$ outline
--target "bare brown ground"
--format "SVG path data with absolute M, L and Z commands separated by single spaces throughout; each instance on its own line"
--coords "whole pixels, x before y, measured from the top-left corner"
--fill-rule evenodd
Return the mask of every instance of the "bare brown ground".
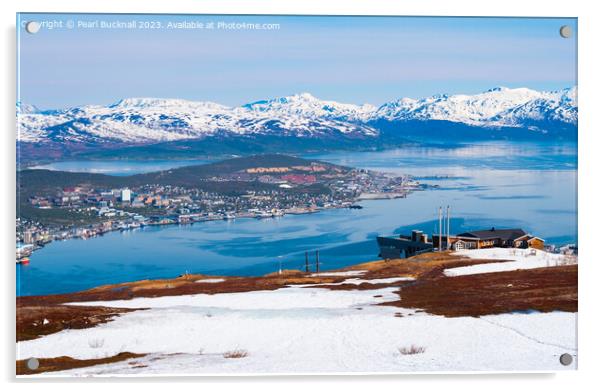
M 577 265 L 562 266 L 460 276 L 456 277 L 437 277 L 402 286 L 399 291 L 400 300 L 382 304 L 408 308 L 419 308 L 429 313 L 451 317 L 466 316 L 476 316 L 533 310 L 542 312 L 559 311 L 578 312 Z
M 145 354 L 138 354 L 127 352 L 123 352 L 114 356 L 98 359 L 91 359 L 81 360 L 66 356 L 39 359 L 39 365 L 38 369 L 34 370 L 29 369 L 27 365 L 27 360 L 18 360 L 16 363 L 16 375 L 26 375 L 37 374 L 47 372 L 59 371 L 77 368 L 87 367 L 96 365 L 107 364 L 145 356 Z
M 122 313 L 134 311 L 130 309 L 85 306 L 76 306 L 53 305 L 49 306 L 17 306 L 16 331 L 17 341 L 21 341 L 35 339 L 41 336 L 55 333 L 65 329 L 79 329 L 93 327 L 99 324 L 108 322 L 114 317 Z

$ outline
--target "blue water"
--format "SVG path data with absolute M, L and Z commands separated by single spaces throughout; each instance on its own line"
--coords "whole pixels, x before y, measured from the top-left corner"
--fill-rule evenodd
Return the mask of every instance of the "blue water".
M 374 239 L 376 235 L 406 232 L 416 227 L 430 233 L 436 231 L 438 205 L 452 206 L 452 232 L 491 227 L 521 227 L 553 244 L 577 243 L 577 153 L 575 145 L 553 145 L 505 143 L 487 143 L 457 148 L 412 148 L 380 152 L 331 153 L 312 157 L 353 166 L 415 175 L 422 178 L 422 182 L 440 185 L 438 189 L 415 192 L 404 199 L 364 201 L 362 210 L 328 210 L 315 214 L 290 216 L 274 219 L 243 219 L 202 223 L 188 226 L 148 227 L 137 231 L 109 233 L 100 238 L 55 242 L 32 254 L 30 265 L 17 267 L 18 295 L 44 294 L 76 291 L 99 285 L 150 278 L 173 277 L 185 272 L 230 275 L 258 275 L 275 271 L 281 262 L 285 268 L 301 268 L 304 263 L 304 251 L 320 249 L 321 269 L 336 268 L 377 258 L 378 250 Z M 104 162 L 116 165 L 113 174 L 120 175 L 117 164 L 126 172 L 131 169 L 125 162 Z M 136 168 L 151 167 L 157 167 L 153 162 L 135 162 Z
M 30 168 L 45 169 L 56 171 L 79 172 L 94 173 L 118 176 L 124 176 L 156 171 L 160 171 L 169 169 L 192 165 L 205 164 L 211 161 L 207 159 L 194 159 L 190 160 L 120 160 L 98 161 L 91 160 L 81 161 L 71 161 L 57 162 L 36 166 Z

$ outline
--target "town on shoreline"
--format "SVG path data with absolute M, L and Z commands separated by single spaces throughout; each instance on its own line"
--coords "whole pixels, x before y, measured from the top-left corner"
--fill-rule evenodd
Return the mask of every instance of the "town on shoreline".
M 95 184 L 96 177 L 92 175 L 79 179 L 68 186 L 53 185 L 32 190 L 21 201 L 16 223 L 17 262 L 27 261 L 32 252 L 53 241 L 77 238 L 88 239 L 108 232 L 136 229 L 146 226 L 157 226 L 245 218 L 273 218 L 291 214 L 304 214 L 339 208 L 362 209 L 356 202 L 364 200 L 404 198 L 411 192 L 428 188 L 410 176 L 352 168 L 280 155 L 267 155 L 248 158 L 229 159 L 215 169 L 206 169 L 212 165 L 185 167 L 158 173 L 141 179 L 139 175 L 128 185 L 128 177 L 115 178 L 115 182 Z M 59 177 L 70 177 L 72 173 L 49 172 Z M 27 173 L 46 170 L 26 170 L 19 173 L 23 178 Z

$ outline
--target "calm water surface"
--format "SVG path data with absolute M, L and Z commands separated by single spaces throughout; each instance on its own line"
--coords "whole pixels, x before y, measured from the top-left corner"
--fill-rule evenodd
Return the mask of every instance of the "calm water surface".
M 31 167 L 37 169 L 46 169 L 56 171 L 79 172 L 95 173 L 118 176 L 126 176 L 149 172 L 159 171 L 191 165 L 205 164 L 212 161 L 205 159 L 195 159 L 191 160 L 120 160 L 98 161 L 72 161 L 56 162 L 48 164 Z
M 410 148 L 380 152 L 335 153 L 310 156 L 344 165 L 415 175 L 423 182 L 440 185 L 438 189 L 416 192 L 404 199 L 365 201 L 361 210 L 328 210 L 315 214 L 290 216 L 274 219 L 243 219 L 202 223 L 186 226 L 148 227 L 135 231 L 110 233 L 98 238 L 55 242 L 34 253 L 28 266 L 17 266 L 17 295 L 25 295 L 70 292 L 100 285 L 150 278 L 173 277 L 186 272 L 231 275 L 257 275 L 276 271 L 280 262 L 286 268 L 302 268 L 304 261 L 304 252 L 319 249 L 323 270 L 340 267 L 377 258 L 378 250 L 374 238 L 380 234 L 394 234 L 418 228 L 432 234 L 437 228 L 437 209 L 439 205 L 452 207 L 452 232 L 491 227 L 521 227 L 553 244 L 577 243 L 577 151 L 574 145 L 549 145 L 517 143 L 486 143 L 458 148 Z M 159 164 L 163 169 L 182 165 L 182 161 L 162 162 L 106 162 L 93 164 L 115 175 L 156 170 Z M 69 162 L 71 170 L 90 170 L 90 162 Z

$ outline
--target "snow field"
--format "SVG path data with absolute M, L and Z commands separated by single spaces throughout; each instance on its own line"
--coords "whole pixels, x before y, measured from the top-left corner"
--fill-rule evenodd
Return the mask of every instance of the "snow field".
M 333 291 L 325 289 L 289 287 L 272 291 L 150 298 L 81 304 L 131 308 L 144 307 L 149 309 L 125 314 L 108 323 L 89 329 L 67 330 L 31 341 L 20 342 L 17 346 L 19 358 L 69 356 L 82 359 L 112 356 L 120 352 L 151 353 L 147 357 L 117 363 L 50 374 L 57 375 L 256 373 L 449 371 L 562 370 L 557 357 L 566 352 L 576 354 L 575 314 L 558 312 L 451 318 L 430 315 L 410 309 L 371 305 L 396 299 L 395 288 L 358 291 Z M 424 354 L 402 355 L 398 349 L 412 345 L 426 348 Z M 248 358 L 224 359 L 223 353 L 238 349 L 248 351 Z

